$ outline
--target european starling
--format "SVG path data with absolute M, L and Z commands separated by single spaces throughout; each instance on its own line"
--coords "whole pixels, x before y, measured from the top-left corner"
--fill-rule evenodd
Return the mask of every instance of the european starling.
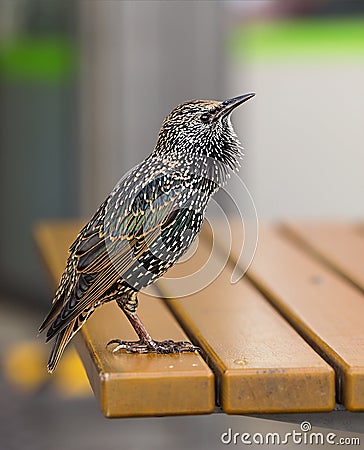
M 54 370 L 67 344 L 95 310 L 106 302 L 115 301 L 125 314 L 139 337 L 139 341 L 131 342 L 112 340 L 108 344 L 117 344 L 116 349 L 134 353 L 169 353 L 194 351 L 198 348 L 188 342 L 176 342 L 169 340 L 158 342 L 152 339 L 136 313 L 138 302 L 137 297 L 139 290 L 156 281 L 187 251 L 200 230 L 209 199 L 227 180 L 231 172 L 239 168 L 242 149 L 231 123 L 230 114 L 234 108 L 253 97 L 253 93 L 222 101 L 194 100 L 179 104 L 164 120 L 153 152 L 122 178 L 88 223 L 80 232 L 69 250 L 69 256 L 49 313 L 40 327 L 40 333 L 47 328 L 46 341 L 56 338 L 47 367 L 50 373 Z

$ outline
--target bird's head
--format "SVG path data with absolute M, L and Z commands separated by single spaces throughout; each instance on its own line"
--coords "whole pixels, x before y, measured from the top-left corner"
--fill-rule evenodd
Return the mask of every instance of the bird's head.
M 228 165 L 233 170 L 236 166 L 238 161 L 242 155 L 242 147 L 234 131 L 230 118 L 231 113 L 235 108 L 253 97 L 255 93 L 250 93 L 223 101 L 201 100 L 192 100 L 181 104 L 174 108 L 162 123 L 154 153 L 167 158 L 180 159 L 191 158 L 197 162 L 199 157 L 212 159 Z

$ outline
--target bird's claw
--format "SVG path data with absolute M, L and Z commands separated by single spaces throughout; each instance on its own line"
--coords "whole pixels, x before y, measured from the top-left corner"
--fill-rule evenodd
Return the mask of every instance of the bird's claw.
M 123 351 L 126 353 L 138 353 L 140 354 L 145 353 L 172 354 L 198 351 L 200 347 L 194 346 L 190 341 L 175 341 L 171 340 L 159 341 L 123 341 L 118 339 L 114 339 L 108 342 L 107 347 L 113 354 Z
M 147 353 L 149 352 L 148 345 L 146 342 L 140 340 L 138 341 L 123 341 L 118 339 L 114 339 L 110 341 L 109 341 L 107 345 L 107 348 L 113 353 L 118 353 L 124 350 L 125 350 L 126 353 Z
M 164 354 L 179 353 L 194 352 L 199 350 L 199 348 L 188 341 L 180 341 L 167 340 L 163 341 L 153 341 L 153 344 L 155 344 L 155 348 L 152 350 L 157 353 Z

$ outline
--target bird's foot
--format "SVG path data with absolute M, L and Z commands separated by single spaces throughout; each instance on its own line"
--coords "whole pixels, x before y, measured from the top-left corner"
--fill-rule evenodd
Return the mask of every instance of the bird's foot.
M 163 354 L 179 353 L 194 352 L 199 350 L 199 348 L 188 341 L 180 341 L 167 340 L 163 341 L 152 341 L 153 352 Z
M 141 340 L 137 341 L 123 341 L 118 339 L 114 339 L 107 343 L 107 348 L 113 353 L 118 353 L 125 350 L 125 353 L 149 353 L 168 354 L 177 353 L 194 352 L 199 350 L 199 347 L 195 346 L 189 341 L 175 341 L 171 340 L 159 341 L 145 341 Z
M 114 339 L 108 342 L 107 347 L 112 353 L 117 353 L 123 351 L 127 353 L 148 353 L 150 350 L 147 342 L 141 340 L 137 341 L 123 341 L 118 339 Z

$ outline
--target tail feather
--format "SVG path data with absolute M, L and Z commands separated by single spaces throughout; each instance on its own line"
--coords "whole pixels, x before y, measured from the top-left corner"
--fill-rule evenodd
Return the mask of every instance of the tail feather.
M 57 335 L 53 346 L 47 366 L 48 372 L 52 373 L 56 367 L 68 343 L 71 339 L 75 333 L 73 330 L 76 319 L 73 321 Z
M 61 302 L 57 302 L 52 305 L 52 307 L 50 311 L 39 328 L 39 333 L 42 333 L 51 323 L 57 316 L 60 312 L 63 306 Z
M 49 360 L 47 366 L 48 372 L 52 373 L 56 367 L 64 351 L 66 346 L 73 337 L 81 328 L 94 311 L 95 307 L 94 305 L 75 318 L 64 328 L 56 334 L 54 343 Z M 50 338 L 47 338 L 47 342 Z

